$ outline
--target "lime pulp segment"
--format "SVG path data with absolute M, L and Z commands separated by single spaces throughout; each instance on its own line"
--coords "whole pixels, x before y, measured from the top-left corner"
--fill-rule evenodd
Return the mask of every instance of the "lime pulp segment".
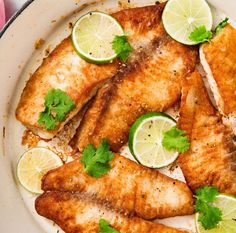
M 236 231 L 236 197 L 224 194 L 220 194 L 216 199 L 213 204 L 214 206 L 219 208 L 222 212 L 222 220 L 218 225 L 216 228 L 209 230 L 205 230 L 202 226 L 200 222 L 198 221 L 199 215 L 200 214 L 196 213 L 195 220 L 197 228 L 197 232 L 200 233 L 235 233 Z
M 109 15 L 101 12 L 90 12 L 80 18 L 75 24 L 72 31 L 72 38 L 73 44 L 78 54 L 84 59 L 90 62 L 97 63 L 105 63 L 110 62 L 117 57 L 115 52 L 112 48 L 112 42 L 116 35 L 124 35 L 123 29 L 116 19 Z
M 63 164 L 60 158 L 53 152 L 52 151 L 45 148 L 37 147 L 39 148 L 35 148 L 31 149 L 23 154 L 19 160 L 17 167 L 17 176 L 22 186 L 29 191 L 35 193 L 42 193 L 41 186 L 41 180 L 42 178 L 48 171 L 60 166 Z
M 167 151 L 162 145 L 163 133 L 169 130 L 176 125 L 175 121 L 167 115 L 163 113 L 148 113 L 139 118 L 131 128 L 130 132 L 129 145 L 131 151 L 134 156 L 138 162 L 145 166 L 153 168 L 158 168 L 166 166 L 175 161 L 178 155 L 178 152 L 172 151 Z
M 167 3 L 162 16 L 163 22 L 165 29 L 170 36 L 174 39 L 181 43 L 185 44 L 190 45 L 196 44 L 196 42 L 190 40 L 189 35 L 193 32 L 195 28 L 197 28 L 201 26 L 205 26 L 207 30 L 211 30 L 213 21 L 211 10 L 208 4 L 205 0 L 169 0 Z

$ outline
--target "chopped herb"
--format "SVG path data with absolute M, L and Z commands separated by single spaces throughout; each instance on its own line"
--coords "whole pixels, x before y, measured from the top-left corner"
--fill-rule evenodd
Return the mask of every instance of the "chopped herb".
M 45 104 L 44 102 L 45 109 L 44 111 L 40 113 L 39 117 L 38 122 L 39 125 L 43 125 L 47 130 L 52 130 L 56 128 L 56 123 L 64 120 L 66 116 L 66 114 L 70 112 L 75 106 L 75 104 L 67 94 L 63 91 L 59 89 L 50 89 L 47 93 L 45 97 Z
M 190 36 L 189 34 L 189 39 L 192 41 L 196 42 L 198 44 L 200 43 L 207 42 L 212 38 L 213 34 L 211 31 L 207 31 L 205 26 L 201 26 L 196 28 L 195 28 L 193 32 L 191 32 Z
M 132 46 L 131 46 L 127 40 L 127 36 L 125 35 L 121 36 L 115 36 L 115 37 L 112 43 L 112 47 L 115 52 L 122 62 L 128 61 L 127 60 L 129 55 L 133 50 Z
M 120 232 L 111 227 L 109 223 L 104 219 L 100 219 L 99 224 L 100 228 L 98 233 L 120 233 Z
M 80 161 L 84 164 L 85 170 L 89 175 L 98 178 L 107 173 L 111 168 L 109 162 L 109 161 L 113 159 L 114 157 L 113 153 L 109 150 L 109 144 L 107 140 L 103 140 L 102 142 L 96 150 L 93 145 L 90 144 L 84 149 L 83 154 Z
M 196 192 L 196 203 L 195 208 L 198 213 L 199 211 L 200 216 L 198 221 L 201 222 L 202 226 L 207 230 L 213 229 L 213 228 L 217 227 L 217 225 L 222 219 L 222 213 L 220 209 L 216 207 L 212 206 L 212 202 L 215 200 L 217 195 L 219 195 L 217 188 L 208 186 L 205 186 L 205 187 L 197 189 Z
M 185 152 L 189 150 L 190 144 L 188 137 L 186 135 L 185 131 L 183 131 L 174 126 L 168 131 L 164 132 L 162 143 L 163 147 L 167 150 L 169 151 L 173 150 L 177 151 L 181 153 Z
M 216 26 L 215 33 L 218 35 L 220 32 L 228 23 L 229 17 L 228 19 L 227 17 L 223 20 Z

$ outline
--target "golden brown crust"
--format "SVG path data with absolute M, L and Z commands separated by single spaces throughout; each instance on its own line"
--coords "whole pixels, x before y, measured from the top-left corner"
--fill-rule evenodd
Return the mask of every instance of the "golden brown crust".
M 45 138 L 52 138 L 59 131 L 60 131 L 69 120 L 78 113 L 85 103 L 94 96 L 97 90 L 103 83 L 107 79 L 112 77 L 117 72 L 117 62 L 105 65 L 98 65 L 90 64 L 81 59 L 76 53 L 72 45 L 71 38 L 69 37 L 61 42 L 49 56 L 44 60 L 42 64 L 30 78 L 27 83 L 21 96 L 16 112 L 16 118 L 36 133 Z M 44 97 L 50 88 L 58 88 L 66 92 L 76 104 L 76 108 L 69 113 L 65 121 L 57 124 L 57 129 L 49 131 L 45 130 L 43 126 L 39 126 L 38 120 L 40 112 L 44 111 Z
M 71 38 L 67 38 L 44 60 L 42 64 L 30 78 L 25 87 L 16 111 L 16 118 L 35 133 L 45 138 L 51 138 L 57 134 L 72 117 L 75 116 L 85 103 L 95 95 L 97 90 L 104 82 L 106 80 L 110 78 L 116 73 L 118 66 L 117 62 L 105 65 L 96 65 L 88 63 L 79 58 L 74 49 L 71 42 Z M 123 27 L 130 35 L 130 42 L 135 49 L 139 48 L 139 43 L 143 41 L 142 46 L 154 36 L 147 34 L 156 27 L 156 19 L 160 20 L 160 14 L 159 12 L 163 10 L 164 4 L 159 4 L 161 5 L 126 10 L 115 13 L 113 16 L 117 18 Z M 76 108 L 72 111 L 68 115 L 65 121 L 57 124 L 57 129 L 49 131 L 45 130 L 44 127 L 38 125 L 38 121 L 39 113 L 44 110 L 44 96 L 50 88 L 59 88 L 67 92 L 67 93 L 76 103 Z M 150 10 L 156 13 L 158 17 L 152 17 L 148 18 L 146 13 L 143 15 L 144 12 L 149 12 Z
M 146 221 L 142 219 L 136 217 L 132 217 L 126 216 L 115 211 L 110 208 L 108 208 L 104 205 L 99 204 L 90 199 L 85 196 L 74 194 L 67 192 L 47 192 L 40 196 L 36 200 L 35 206 L 37 213 L 47 218 L 52 220 L 56 223 L 67 233 L 94 233 L 99 231 L 99 221 L 101 218 L 104 219 L 110 223 L 112 227 L 113 227 L 122 233 L 154 233 L 158 232 L 167 233 L 187 233 L 186 231 L 180 230 L 165 226 L 161 224 Z
M 234 114 L 236 118 L 236 55 L 236 30 L 230 25 L 228 25 L 209 43 L 204 44 L 202 48 L 207 62 L 209 65 L 215 81 L 216 82 L 220 98 L 217 104 L 218 104 L 221 111 L 226 115 Z
M 132 34 L 129 38 L 135 40 L 135 38 L 140 37 L 146 37 L 148 33 L 149 33 L 157 28 L 161 20 L 162 12 L 165 6 L 165 2 L 161 4 L 142 7 L 134 8 L 123 10 L 113 14 L 113 15 L 124 28 L 127 28 L 132 31 Z
M 210 101 L 206 90 L 200 75 L 196 72 L 186 80 L 183 85 L 183 91 L 181 103 L 179 123 L 180 128 L 186 131 L 191 141 L 190 150 L 179 157 L 179 162 L 187 182 L 191 189 L 195 190 L 200 187 L 207 185 L 218 187 L 220 192 L 236 195 L 236 172 L 235 168 L 236 150 L 232 140 L 232 134 L 223 124 L 221 118 L 212 105 Z
M 96 128 L 101 115 L 105 112 L 108 106 L 107 103 L 111 97 L 112 94 L 114 90 L 114 85 L 110 82 L 102 87 L 98 92 L 94 99 L 95 100 L 92 100 L 88 107 L 88 109 L 86 113 L 86 117 L 83 118 L 80 125 L 83 125 L 83 127 L 78 127 L 76 135 L 73 139 L 75 149 L 77 146 L 79 134 L 83 133 L 83 144 L 88 145 L 90 142 L 90 137 L 94 134 L 91 132 L 94 132 Z M 90 120 L 88 122 L 87 118 L 88 119 Z
M 181 81 L 190 73 L 194 70 L 196 61 L 197 53 L 193 48 L 186 47 L 172 40 L 164 31 L 163 25 L 159 24 L 158 32 L 158 36 L 143 49 L 137 53 L 134 61 L 131 59 L 126 68 L 118 73 L 112 82 L 113 87 L 108 90 L 101 89 L 85 115 L 84 119 L 78 130 L 77 137 L 77 146 L 81 152 L 90 143 L 97 147 L 103 138 L 107 138 L 110 144 L 112 150 L 117 152 L 127 141 L 129 131 L 130 127 L 138 117 L 147 112 L 158 111 L 164 111 L 175 103 L 179 99 L 181 92 Z M 99 109 L 100 104 L 107 106 L 105 108 Z
M 79 159 L 65 165 L 49 172 L 45 175 L 42 181 L 42 190 L 47 191 L 55 190 L 62 191 L 79 192 L 95 198 L 100 201 L 103 202 L 117 210 L 129 214 L 134 214 L 145 219 L 150 219 L 170 217 L 180 215 L 187 215 L 193 213 L 193 199 L 192 194 L 187 185 L 179 181 L 166 176 L 160 173 L 156 170 L 149 169 L 121 156 L 117 155 L 110 163 L 112 168 L 107 174 L 98 179 L 90 176 L 84 172 L 84 168 Z

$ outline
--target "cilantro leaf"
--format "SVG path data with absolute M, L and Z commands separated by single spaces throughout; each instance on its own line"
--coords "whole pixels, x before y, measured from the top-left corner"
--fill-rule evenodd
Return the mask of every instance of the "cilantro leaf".
M 99 178 L 103 175 L 108 173 L 108 172 L 111 168 L 109 164 L 97 163 L 94 165 L 93 163 L 93 166 L 88 166 L 85 170 L 87 173 L 93 177 Z
M 86 165 L 87 161 L 90 161 L 96 153 L 96 150 L 92 144 L 89 144 L 84 150 L 83 152 L 83 156 L 82 156 L 80 161 L 82 161 L 80 162 Z
M 40 113 L 39 119 L 38 121 L 39 125 L 45 125 L 45 128 L 48 130 L 57 128 L 56 127 L 56 122 L 52 115 L 50 115 L 48 110 L 46 109 L 45 111 Z
M 220 32 L 228 23 L 229 18 L 226 17 L 226 18 L 219 23 L 216 27 L 215 29 L 215 33 L 218 35 Z
M 70 96 L 69 96 L 63 91 L 59 89 L 50 89 L 45 97 L 45 103 L 46 107 L 48 107 L 52 113 L 55 113 L 55 119 L 58 121 L 62 121 L 64 120 L 67 113 L 75 107 L 75 103 L 71 100 Z
M 99 147 L 98 148 L 96 154 L 98 155 L 97 160 L 97 162 L 104 163 L 106 163 L 113 159 L 114 157 L 113 153 L 110 151 L 109 150 L 109 144 L 107 140 L 103 140 Z
M 170 130 L 165 132 L 164 135 L 162 142 L 163 147 L 168 151 L 175 150 L 181 153 L 185 152 L 189 150 L 190 144 L 188 137 L 187 137 L 185 132 L 179 129 L 175 126 L 170 129 Z
M 207 202 L 213 202 L 218 194 L 218 189 L 215 187 L 205 186 L 205 187 L 197 189 L 196 191 L 197 199 L 200 200 Z
M 217 225 L 222 219 L 222 213 L 220 209 L 216 207 L 211 207 L 213 206 L 208 205 L 207 212 L 206 210 L 204 214 L 202 213 L 200 213 L 199 222 L 201 222 L 202 226 L 207 230 L 209 230 L 217 227 Z
M 63 91 L 59 89 L 50 89 L 47 93 L 45 97 L 45 104 L 44 102 L 45 109 L 44 111 L 40 113 L 39 117 L 38 122 L 39 125 L 43 125 L 47 130 L 52 130 L 56 128 L 56 123 L 64 120 L 68 112 L 70 112 L 75 106 L 75 104 L 67 94 Z
M 80 160 L 80 162 L 84 164 L 85 170 L 88 174 L 94 177 L 98 178 L 107 173 L 111 168 L 109 164 L 109 160 L 110 162 L 114 157 L 113 153 L 109 150 L 109 144 L 107 140 L 103 140 L 101 144 L 99 146 L 97 150 L 95 150 L 94 146 L 90 144 L 84 149 L 83 154 Z
M 205 186 L 205 187 L 197 189 L 196 192 L 196 203 L 195 207 L 196 211 L 200 214 L 198 221 L 201 222 L 202 226 L 206 229 L 212 229 L 216 227 L 218 223 L 222 220 L 222 213 L 220 209 L 211 205 L 214 200 L 215 200 L 217 195 L 219 194 L 217 188 L 208 186 Z
M 190 36 L 189 34 L 189 39 L 192 41 L 196 42 L 198 44 L 200 43 L 207 42 L 212 38 L 213 34 L 211 31 L 207 31 L 205 26 L 201 26 L 196 28 L 195 28 L 193 32 L 191 32 Z
M 120 233 L 120 232 L 111 227 L 109 223 L 104 219 L 100 219 L 99 224 L 100 228 L 98 233 Z
M 112 43 L 112 47 L 115 52 L 122 62 L 128 61 L 127 60 L 129 55 L 133 50 L 132 46 L 131 46 L 127 40 L 127 36 L 125 35 L 121 36 L 115 36 L 115 37 Z

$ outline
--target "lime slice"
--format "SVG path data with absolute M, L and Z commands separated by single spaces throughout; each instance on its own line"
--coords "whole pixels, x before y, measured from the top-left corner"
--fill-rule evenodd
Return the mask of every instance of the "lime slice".
M 192 45 L 197 43 L 190 40 L 189 36 L 194 29 L 201 26 L 205 26 L 207 30 L 211 30 L 213 22 L 213 19 L 210 7 L 205 0 L 169 0 L 167 3 L 163 13 L 162 19 L 163 21 L 164 27 L 167 32 L 171 37 L 179 42 L 188 45 Z
M 124 34 L 123 29 L 116 19 L 109 15 L 101 12 L 90 12 L 80 18 L 75 24 L 72 31 L 72 41 L 75 48 L 78 54 L 84 59 L 89 62 L 97 64 L 102 64 L 110 62 L 114 60 L 117 56 L 115 52 L 112 48 L 112 42 L 117 34 L 119 36 Z
M 198 233 L 235 233 L 236 231 L 236 197 L 228 195 L 220 194 L 216 199 L 213 204 L 214 206 L 219 208 L 222 212 L 222 221 L 218 224 L 217 228 L 216 228 L 209 230 L 205 230 L 201 224 L 198 220 L 199 216 L 199 212 L 195 214 L 195 221 Z
M 176 121 L 166 114 L 162 113 L 152 112 L 144 115 L 139 118 L 132 126 L 130 130 L 129 139 L 129 148 L 135 159 L 140 163 L 145 166 L 153 168 L 160 168 L 168 165 L 175 161 L 178 156 L 178 152 L 165 150 L 162 145 L 163 133 L 169 130 L 176 125 Z
M 48 171 L 63 165 L 62 161 L 55 153 L 48 149 L 37 147 L 39 148 L 35 148 L 31 149 L 23 154 L 20 159 L 18 163 L 17 170 L 17 176 L 22 186 L 29 191 L 35 193 L 42 193 L 41 186 L 41 180 L 42 178 Z

